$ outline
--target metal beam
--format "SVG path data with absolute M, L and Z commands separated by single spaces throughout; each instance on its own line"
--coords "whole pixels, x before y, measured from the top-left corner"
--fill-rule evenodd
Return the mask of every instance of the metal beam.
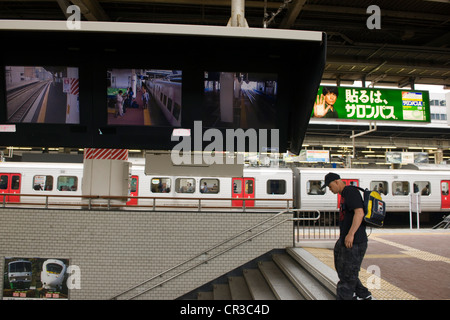
M 280 24 L 280 28 L 285 29 L 290 29 L 293 25 L 298 17 L 304 6 L 306 2 L 306 0 L 293 0 L 291 4 L 288 7 L 288 9 L 286 15 Z
M 97 0 L 71 0 L 72 3 L 80 7 L 81 11 L 81 12 L 85 18 L 89 21 L 108 21 L 112 20 L 109 17 L 98 2 Z

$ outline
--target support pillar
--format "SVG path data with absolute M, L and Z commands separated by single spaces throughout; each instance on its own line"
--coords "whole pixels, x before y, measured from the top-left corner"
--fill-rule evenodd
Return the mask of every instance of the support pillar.
M 128 149 L 109 149 L 87 148 L 84 151 L 83 171 L 82 192 L 83 196 L 118 197 L 127 197 L 129 193 L 131 170 L 131 164 L 128 160 Z M 115 199 L 109 202 L 108 199 L 100 199 L 90 202 L 94 204 L 126 204 L 127 198 Z

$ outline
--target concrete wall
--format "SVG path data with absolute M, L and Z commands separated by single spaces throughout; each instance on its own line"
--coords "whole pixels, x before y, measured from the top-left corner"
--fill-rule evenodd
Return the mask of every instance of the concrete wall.
M 153 276 L 240 232 L 274 215 L 269 213 L 164 212 L 56 210 L 0 208 L 0 270 L 4 269 L 4 257 L 18 257 L 63 258 L 70 259 L 70 264 L 79 266 L 81 273 L 81 289 L 72 289 L 69 293 L 70 299 L 108 299 L 124 290 Z M 139 296 L 139 299 L 174 299 L 235 268 L 273 249 L 292 246 L 292 222 L 286 222 L 268 232 L 194 269 L 164 285 Z M 291 215 L 284 215 L 269 223 L 269 225 L 291 217 Z M 206 256 L 202 256 L 186 267 L 202 262 Z M 135 291 L 120 298 L 130 297 L 140 291 Z M 263 229 L 260 228 L 244 236 L 255 234 Z M 206 255 L 211 256 L 217 254 L 217 250 Z M 243 236 L 232 243 L 242 242 Z M 172 277 L 180 269 L 167 275 Z M 150 281 L 149 287 L 158 283 Z M 0 280 L 3 289 L 3 276 Z

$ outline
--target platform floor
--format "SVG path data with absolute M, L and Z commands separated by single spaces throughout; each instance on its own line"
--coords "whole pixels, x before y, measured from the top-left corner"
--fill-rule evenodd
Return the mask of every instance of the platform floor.
M 360 272 L 360 278 L 363 284 L 367 284 L 374 298 L 380 300 L 450 300 L 450 229 L 439 229 L 435 230 L 429 229 L 372 229 L 369 239 L 368 249 L 364 258 Z M 301 241 L 297 244 L 303 247 L 313 254 L 323 262 L 334 269 L 333 248 L 335 240 L 317 241 Z

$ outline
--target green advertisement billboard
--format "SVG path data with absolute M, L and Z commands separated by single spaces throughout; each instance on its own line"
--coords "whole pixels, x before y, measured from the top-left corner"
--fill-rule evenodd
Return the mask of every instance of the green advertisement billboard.
M 314 118 L 326 118 L 345 119 L 387 121 L 403 121 L 430 122 L 429 91 L 412 90 L 367 88 L 341 87 L 328 86 L 320 86 L 311 116 Z

